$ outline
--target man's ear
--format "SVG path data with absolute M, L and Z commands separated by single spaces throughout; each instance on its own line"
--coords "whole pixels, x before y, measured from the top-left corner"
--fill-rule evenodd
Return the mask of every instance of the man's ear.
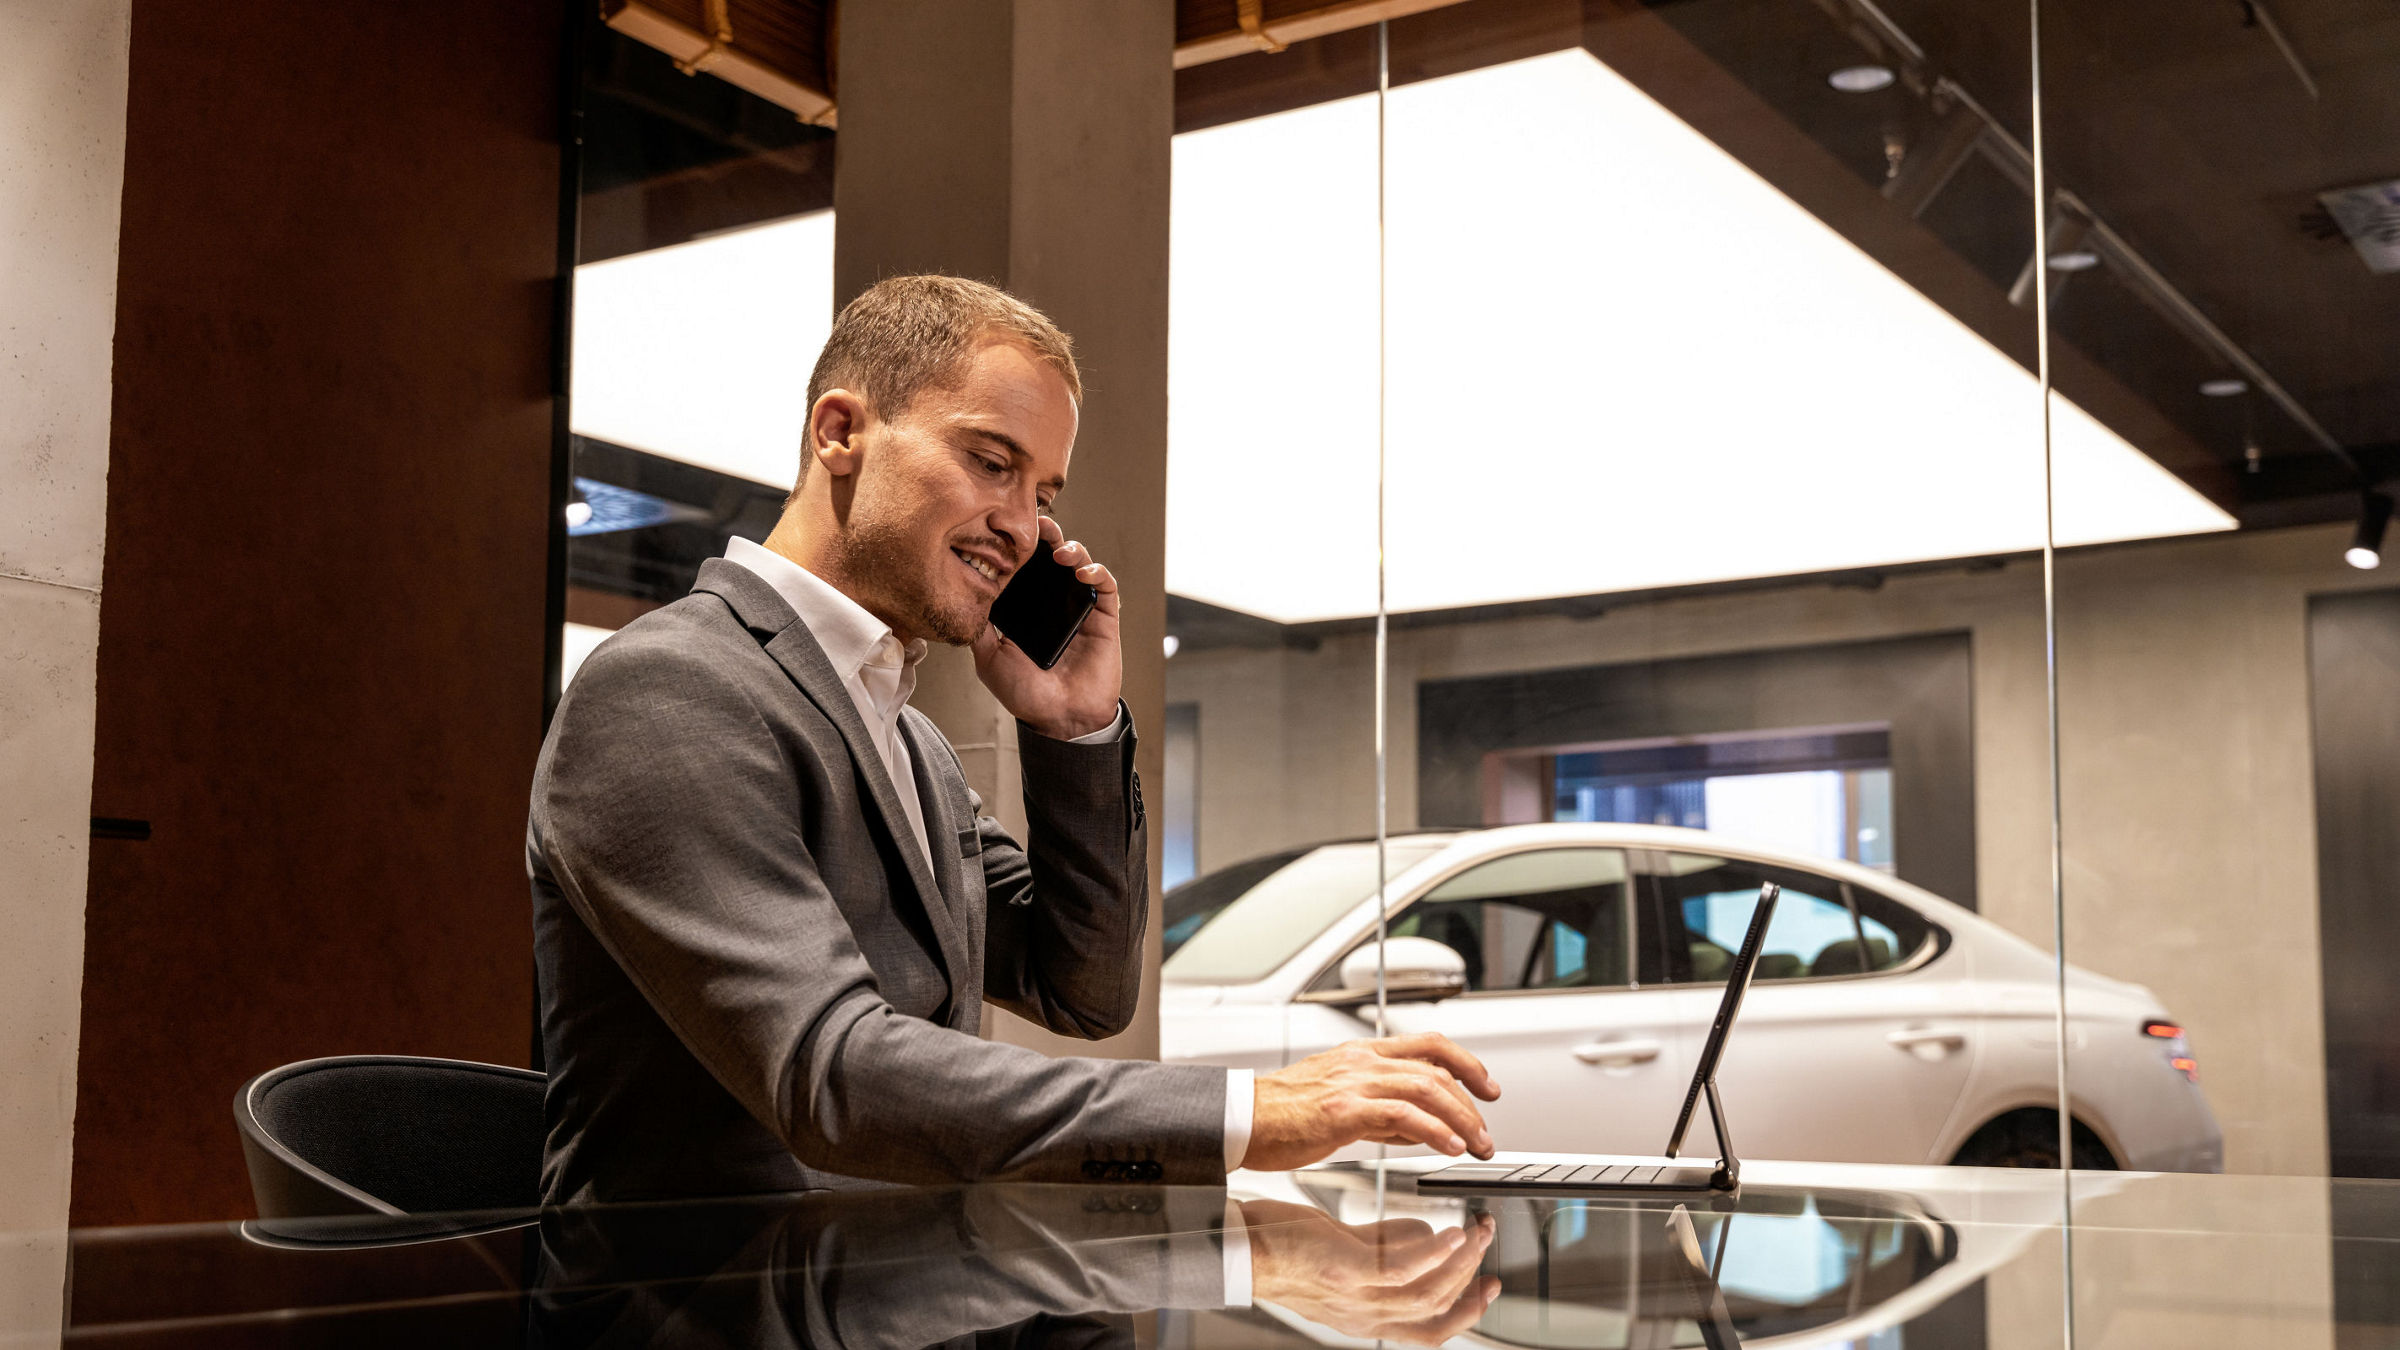
M 859 438 L 869 418 L 864 398 L 848 390 L 837 388 L 826 391 L 811 407 L 808 429 L 808 446 L 814 462 L 834 476 L 847 476 L 856 472 L 860 456 Z

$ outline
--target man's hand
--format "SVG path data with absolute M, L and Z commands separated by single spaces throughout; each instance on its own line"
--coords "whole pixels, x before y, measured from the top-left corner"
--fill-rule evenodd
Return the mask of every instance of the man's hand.
M 1499 1292 L 1500 1280 L 1476 1274 L 1495 1232 L 1490 1215 L 1474 1215 L 1463 1229 L 1437 1230 L 1418 1219 L 1394 1219 L 1371 1225 L 1344 1226 L 1312 1208 L 1274 1201 L 1244 1201 L 1240 1204 L 1251 1250 L 1253 1299 L 1281 1306 L 1344 1335 L 1432 1346 L 1442 1344 L 1472 1327 Z
M 1256 1078 L 1252 1136 L 1242 1166 L 1262 1170 L 1285 1170 L 1316 1162 L 1348 1144 L 1360 1141 L 1428 1145 L 1453 1156 L 1466 1151 L 1488 1159 L 1494 1147 L 1474 1098 L 1497 1101 L 1500 1091 L 1480 1062 L 1443 1035 L 1423 1034 L 1351 1042 Z
M 1040 517 L 1036 550 L 1048 549 L 1056 562 L 1076 569 L 1078 579 L 1097 588 L 1097 604 L 1054 667 L 1046 672 L 988 622 L 972 646 L 978 676 L 1006 710 L 1041 734 L 1062 741 L 1102 730 L 1116 719 L 1122 683 L 1122 662 L 1119 631 L 1120 595 L 1114 576 L 1077 542 L 1066 541 L 1056 520 Z

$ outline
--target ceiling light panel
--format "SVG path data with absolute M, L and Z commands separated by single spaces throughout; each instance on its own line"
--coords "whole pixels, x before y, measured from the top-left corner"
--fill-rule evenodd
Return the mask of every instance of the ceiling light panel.
M 2043 540 L 2043 461 L 2037 385 L 2021 367 L 1587 54 L 1578 49 L 1401 87 L 1387 105 L 1389 412 L 1385 447 L 1389 606 L 1402 611 L 1673 586 L 2037 549 Z M 1373 99 L 1366 96 L 1188 134 L 1175 143 L 1167 585 L 1174 592 L 1287 622 L 1362 615 L 1375 609 L 1376 282 Z M 2069 402 L 2053 401 L 2060 544 L 2230 529 L 2232 519 Z
M 582 266 L 576 270 L 569 420 L 574 432 L 783 488 L 794 483 L 807 409 L 806 384 L 833 319 L 833 214 L 822 212 Z

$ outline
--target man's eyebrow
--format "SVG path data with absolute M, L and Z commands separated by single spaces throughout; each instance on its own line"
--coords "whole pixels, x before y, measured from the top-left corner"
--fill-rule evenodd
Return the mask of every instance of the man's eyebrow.
M 1033 457 L 1014 438 L 1003 432 L 989 428 L 970 426 L 963 429 L 966 434 L 994 442 L 1008 452 L 1012 459 L 1023 462 L 1030 462 Z M 1054 492 L 1063 490 L 1067 481 L 1063 474 L 1054 476 L 1044 481 L 1043 485 L 1052 488 Z

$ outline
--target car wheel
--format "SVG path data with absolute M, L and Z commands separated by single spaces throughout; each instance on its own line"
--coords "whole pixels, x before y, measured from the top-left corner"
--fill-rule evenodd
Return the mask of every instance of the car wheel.
M 2011 1112 L 1992 1120 L 1967 1141 L 1952 1160 L 1952 1165 L 2046 1169 L 2058 1168 L 2057 1114 L 2037 1108 Z M 2080 1170 L 2119 1170 L 2117 1161 L 2093 1131 L 2079 1120 L 2073 1123 L 2073 1166 Z

